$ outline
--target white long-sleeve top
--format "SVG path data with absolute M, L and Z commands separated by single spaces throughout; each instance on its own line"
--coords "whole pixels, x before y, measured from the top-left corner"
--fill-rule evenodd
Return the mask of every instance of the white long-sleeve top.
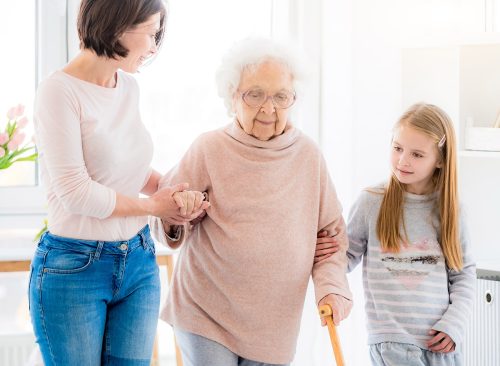
M 34 113 L 35 135 L 39 158 L 42 183 L 47 193 L 49 230 L 54 234 L 66 237 L 93 240 L 125 240 L 133 236 L 147 224 L 147 216 L 110 217 L 115 207 L 117 193 L 132 197 L 137 197 L 149 178 L 151 171 L 150 165 L 153 153 L 152 140 L 141 120 L 139 112 L 139 89 L 136 81 L 132 76 L 120 71 L 116 75 L 118 84 L 113 88 L 108 88 L 78 79 L 62 71 L 56 71 L 40 84 L 36 95 Z

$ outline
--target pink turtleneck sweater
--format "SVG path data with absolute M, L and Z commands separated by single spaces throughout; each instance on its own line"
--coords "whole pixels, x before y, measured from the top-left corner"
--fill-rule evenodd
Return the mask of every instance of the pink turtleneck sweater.
M 193 144 L 178 165 L 162 179 L 161 186 L 167 186 L 188 181 L 191 189 L 207 192 L 211 203 L 207 217 L 185 237 L 176 266 L 168 298 L 161 314 L 161 318 L 174 326 L 219 342 L 240 356 L 256 361 L 277 364 L 289 363 L 293 360 L 307 285 L 312 274 L 317 302 L 331 292 L 352 299 L 345 274 L 347 262 L 347 240 L 340 205 L 321 153 L 315 143 L 294 127 L 289 126 L 283 134 L 268 141 L 261 141 L 245 133 L 236 122 L 223 128 L 203 134 Z M 341 250 L 328 259 L 317 264 L 313 264 L 317 232 L 324 229 L 339 234 Z M 153 233 L 162 241 L 166 242 L 159 220 L 152 220 Z

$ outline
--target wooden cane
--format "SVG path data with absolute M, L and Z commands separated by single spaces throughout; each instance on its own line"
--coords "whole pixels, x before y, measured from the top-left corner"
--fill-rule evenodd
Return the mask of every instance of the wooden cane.
M 325 319 L 327 323 L 330 338 L 331 342 L 336 363 L 337 366 L 344 366 L 344 359 L 343 357 L 340 343 L 333 320 L 333 314 L 332 309 L 330 305 L 328 304 L 320 306 L 319 311 L 320 317 Z

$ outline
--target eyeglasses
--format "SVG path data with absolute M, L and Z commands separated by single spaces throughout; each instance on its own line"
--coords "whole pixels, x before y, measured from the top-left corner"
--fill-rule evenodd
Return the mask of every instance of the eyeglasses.
M 266 92 L 261 89 L 256 88 L 254 89 L 250 89 L 240 94 L 243 100 L 248 106 L 253 108 L 260 107 L 267 102 L 270 97 L 275 108 L 284 109 L 288 108 L 293 105 L 296 99 L 296 94 L 293 92 L 284 90 L 277 93 L 269 97 Z

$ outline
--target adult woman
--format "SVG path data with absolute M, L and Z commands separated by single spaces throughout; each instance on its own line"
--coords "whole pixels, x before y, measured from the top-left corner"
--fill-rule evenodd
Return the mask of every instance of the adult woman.
M 147 224 L 147 215 L 154 215 L 181 222 L 190 219 L 189 213 L 182 217 L 179 211 L 183 198 L 176 192 L 187 188 L 185 184 L 157 191 L 159 174 L 151 169 L 152 147 L 151 140 L 141 121 L 138 109 L 138 87 L 136 81 L 124 72 L 133 73 L 147 59 L 155 54 L 162 40 L 166 11 L 160 0 L 115 1 L 111 0 L 82 0 L 78 17 L 78 30 L 81 52 L 61 70 L 55 72 L 39 85 L 35 105 L 35 123 L 42 178 L 48 196 L 49 232 L 42 237 L 33 259 L 29 292 L 32 323 L 46 365 L 149 365 L 157 322 L 160 287 L 153 243 Z M 139 192 L 152 196 L 148 198 L 139 198 Z
M 269 40 L 251 39 L 235 45 L 225 58 L 218 72 L 219 93 L 224 99 L 229 111 L 235 116 L 234 122 L 223 128 L 203 134 L 197 139 L 177 166 L 162 179 L 160 186 L 188 180 L 193 188 L 208 195 L 211 206 L 204 220 L 191 231 L 155 220 L 153 233 L 173 247 L 182 246 L 171 289 L 162 318 L 172 324 L 186 365 L 215 365 L 219 366 L 288 364 L 293 358 L 305 293 L 312 272 L 318 304 L 328 303 L 333 306 L 337 323 L 347 315 L 351 306 L 351 296 L 345 275 L 347 242 L 341 208 L 320 151 L 314 143 L 289 122 L 289 112 L 296 99 L 296 86 L 300 81 L 300 72 L 289 49 Z M 314 264 L 317 233 L 323 230 L 338 236 L 340 251 Z

